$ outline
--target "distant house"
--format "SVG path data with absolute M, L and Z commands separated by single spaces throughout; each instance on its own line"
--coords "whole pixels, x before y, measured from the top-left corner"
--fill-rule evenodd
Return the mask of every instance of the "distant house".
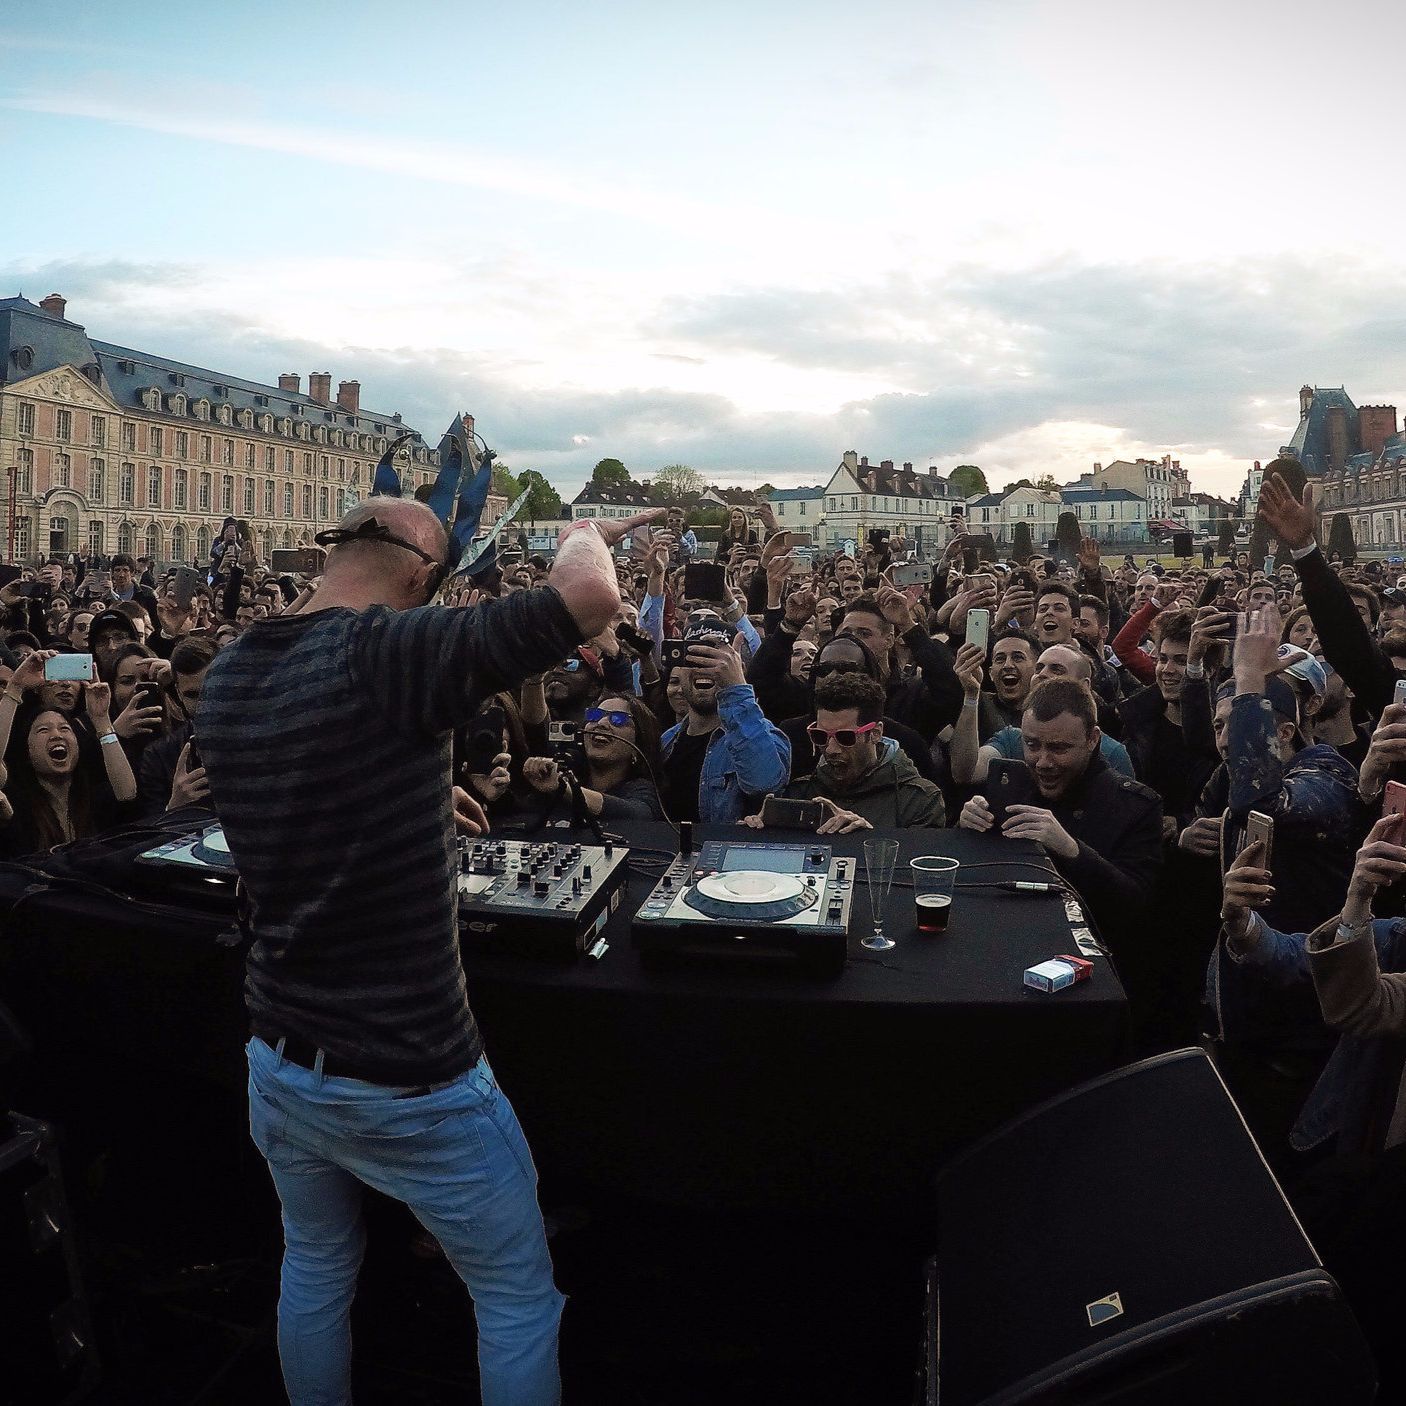
M 570 504 L 571 520 L 586 518 L 623 518 L 632 516 L 657 505 L 651 502 L 647 488 L 639 484 L 631 482 L 619 486 L 603 487 L 588 483 Z
M 825 490 L 821 484 L 816 486 L 774 490 L 765 497 L 771 505 L 778 528 L 811 532 L 818 543 Z
M 1149 525 L 1147 517 L 1147 500 L 1133 491 L 1104 484 L 1098 487 L 1068 486 L 1060 491 L 1061 510 L 1073 512 L 1080 525 L 1081 534 L 1103 543 L 1122 544 L 1142 544 L 1149 540 Z
M 897 468 L 890 459 L 872 466 L 866 457 L 847 450 L 824 489 L 822 525 L 818 545 L 830 550 L 846 539 L 862 544 L 872 530 L 885 528 L 913 544 L 922 555 L 932 556 L 943 550 L 950 535 L 949 520 L 952 509 L 964 501 L 934 467 L 918 472 L 910 461 Z

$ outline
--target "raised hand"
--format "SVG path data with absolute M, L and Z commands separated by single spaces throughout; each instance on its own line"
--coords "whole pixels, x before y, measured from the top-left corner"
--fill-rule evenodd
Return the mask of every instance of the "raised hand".
M 1101 556 L 1099 545 L 1096 539 L 1091 537 L 1085 537 L 1081 539 L 1077 558 L 1080 565 L 1087 573 L 1098 573 L 1100 568 Z
M 1280 543 L 1293 550 L 1308 546 L 1315 538 L 1317 515 L 1315 510 L 1313 486 L 1310 482 L 1305 484 L 1302 500 L 1298 499 L 1277 473 L 1268 476 L 1263 482 L 1258 500 L 1257 515 L 1268 526 Z
M 1241 850 L 1224 876 L 1223 885 L 1222 922 L 1236 934 L 1249 927 L 1248 920 L 1250 912 L 1265 906 L 1272 900 L 1274 893 L 1271 870 L 1262 866 L 1264 843 L 1257 839 Z
M 876 599 L 885 619 L 891 623 L 900 634 L 909 629 L 916 623 L 911 603 L 903 593 L 889 583 L 879 588 Z
M 1359 772 L 1359 792 L 1363 797 L 1374 798 L 1380 794 L 1393 766 L 1406 761 L 1406 705 L 1392 703 L 1384 708 Z
M 205 801 L 209 796 L 209 787 L 204 768 L 190 766 L 191 743 L 187 742 L 183 747 L 179 756 L 166 809 L 174 810 Z
M 986 659 L 986 651 L 982 646 L 971 643 L 964 643 L 957 651 L 953 669 L 962 686 L 967 699 L 975 699 L 979 696 L 984 676 L 984 667 Z
M 813 589 L 806 588 L 793 592 L 785 599 L 785 618 L 788 623 L 799 628 L 808 623 L 815 616 L 817 605 L 817 598 Z
M 1233 653 L 1233 666 L 1237 683 L 1244 692 L 1262 692 L 1265 678 L 1279 669 L 1278 646 L 1282 625 L 1276 608 L 1268 608 L 1249 615 L 1236 640 Z

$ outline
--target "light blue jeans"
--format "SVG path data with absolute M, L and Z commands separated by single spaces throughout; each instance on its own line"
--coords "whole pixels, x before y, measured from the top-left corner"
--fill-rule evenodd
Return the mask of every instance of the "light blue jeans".
M 483 1406 L 556 1406 L 561 1397 L 556 1345 L 563 1298 L 556 1290 L 536 1190 L 536 1174 L 523 1133 L 486 1060 L 450 1084 L 416 1097 L 395 1097 L 401 1090 L 303 1069 L 255 1037 L 247 1044 L 251 1136 L 268 1163 L 282 1206 L 285 1245 L 278 1316 L 279 1351 L 284 1379 L 293 1406 L 350 1406 L 350 1312 L 365 1244 L 361 1184 L 404 1202 L 441 1245 L 473 1297 L 479 1335 L 479 1364 Z

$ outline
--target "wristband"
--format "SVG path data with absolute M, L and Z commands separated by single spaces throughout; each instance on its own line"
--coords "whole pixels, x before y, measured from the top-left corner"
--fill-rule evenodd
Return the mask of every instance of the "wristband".
M 1185 670 L 1185 678 L 1196 680 L 1201 680 L 1205 678 L 1206 672 L 1204 662 L 1198 661 L 1195 663 L 1187 663 Z
M 979 706 L 980 698 L 979 695 L 975 698 L 964 698 L 963 705 L 964 708 L 975 708 Z
M 1292 560 L 1296 562 L 1304 559 L 1318 549 L 1318 545 L 1315 539 L 1304 546 L 1297 548 L 1291 549 L 1290 555 Z
M 1371 932 L 1371 920 L 1367 919 L 1358 924 L 1351 924 L 1340 921 L 1337 926 L 1336 935 L 1336 942 L 1348 942 L 1360 939 Z
M 114 732 L 110 731 L 100 736 L 98 741 L 104 746 L 116 744 L 119 742 L 118 735 Z

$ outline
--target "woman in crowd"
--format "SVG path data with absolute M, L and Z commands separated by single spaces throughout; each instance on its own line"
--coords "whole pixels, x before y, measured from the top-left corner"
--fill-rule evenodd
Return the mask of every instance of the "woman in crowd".
M 523 767 L 529 755 L 529 747 L 520 710 L 514 695 L 504 692 L 485 699 L 472 725 L 456 734 L 454 745 L 454 775 L 456 784 L 484 806 L 493 822 L 499 821 L 517 812 L 524 792 Z
M 115 716 L 114 729 L 135 773 L 139 770 L 142 754 L 149 743 L 167 729 L 167 712 L 156 693 L 150 697 L 138 688 L 151 678 L 151 666 L 148 662 L 157 658 L 149 647 L 134 642 L 121 646 L 112 665 L 112 709 Z
M 110 721 L 111 690 L 107 684 L 89 684 L 82 695 L 87 718 L 98 737 L 98 757 L 83 740 L 70 715 L 44 705 L 37 695 L 44 684 L 44 662 L 58 651 L 37 651 L 22 663 L 0 695 L 0 748 L 4 752 L 7 775 L 4 786 L 6 822 L 0 834 L 0 849 L 11 855 L 28 854 L 98 833 L 120 822 L 136 800 L 136 780 Z
M 746 512 L 741 507 L 734 507 L 729 510 L 727 530 L 719 537 L 715 560 L 727 563 L 734 546 L 753 547 L 759 545 L 759 537 L 756 529 L 749 526 Z
M 581 734 L 584 774 L 580 776 L 582 798 L 589 813 L 607 820 L 659 819 L 663 814 L 656 785 L 660 762 L 658 726 L 654 716 L 635 695 L 606 695 L 586 710 Z M 565 799 L 568 790 L 556 759 L 539 756 L 529 758 L 524 767 L 525 780 L 541 795 Z

